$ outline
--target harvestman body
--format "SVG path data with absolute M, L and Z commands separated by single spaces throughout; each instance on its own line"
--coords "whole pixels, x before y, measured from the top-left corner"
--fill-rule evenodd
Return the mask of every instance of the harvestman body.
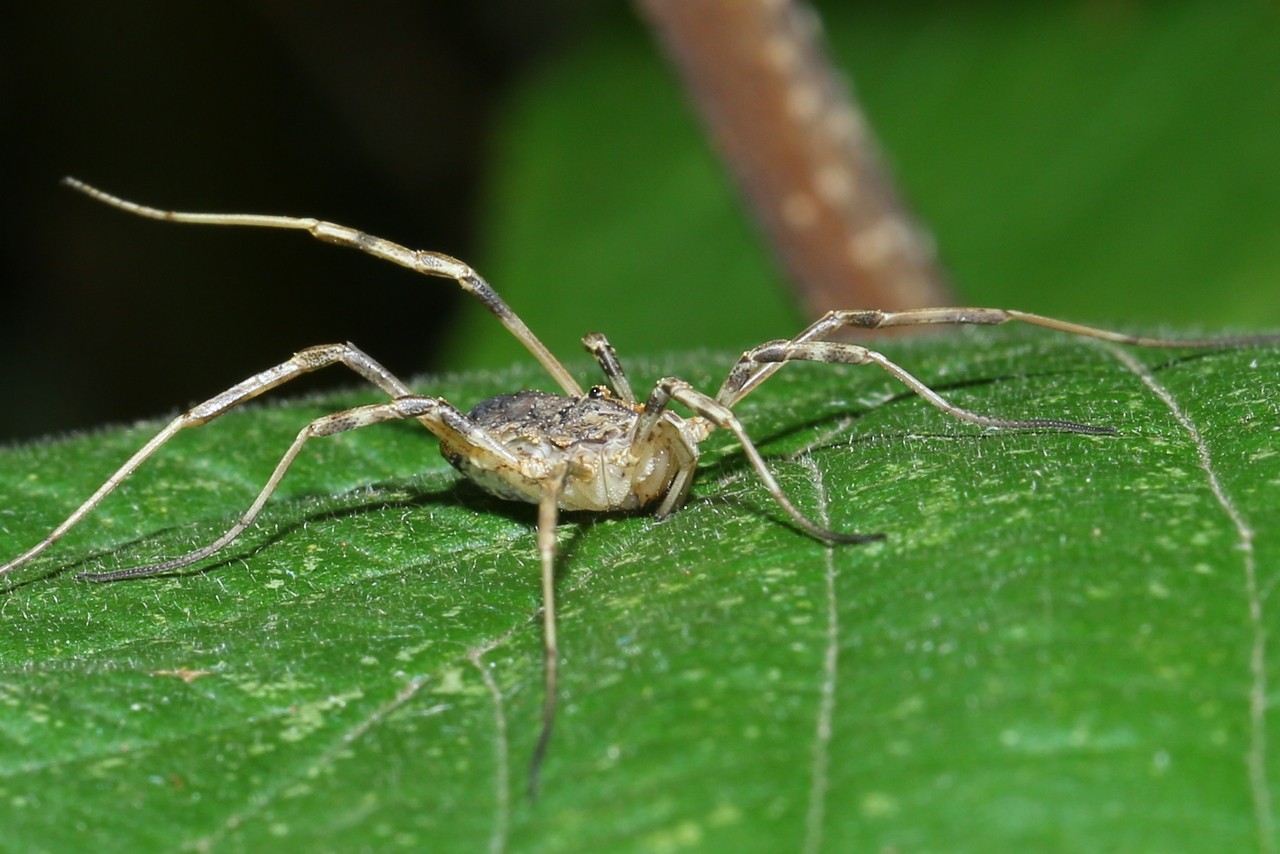
M 584 389 L 485 281 L 464 263 L 438 253 L 413 250 L 351 228 L 311 218 L 173 212 L 137 205 L 70 178 L 65 183 L 107 204 L 145 217 L 184 223 L 301 229 L 324 241 L 352 247 L 427 275 L 451 279 L 482 303 L 527 348 L 559 385 L 562 393 L 522 391 L 486 399 L 465 415 L 443 399 L 417 394 L 351 343 L 310 347 L 179 415 L 137 452 L 64 521 L 31 549 L 0 567 L 0 576 L 28 562 L 61 538 L 180 430 L 204 424 L 233 408 L 303 374 L 336 364 L 344 365 L 392 398 L 321 417 L 302 428 L 247 511 L 223 534 L 205 546 L 163 563 L 77 577 L 95 581 L 112 581 L 168 573 L 210 557 L 251 525 L 307 441 L 387 421 L 416 419 L 440 440 L 443 456 L 468 478 L 497 497 L 538 504 L 538 546 L 541 560 L 545 672 L 543 723 L 529 770 L 529 793 L 536 792 L 539 768 L 549 742 L 555 710 L 558 657 L 554 603 L 554 565 L 558 511 L 630 511 L 653 507 L 660 519 L 683 505 L 698 461 L 700 443 L 715 429 L 731 430 L 771 496 L 797 526 L 817 538 L 830 542 L 861 543 L 883 536 L 832 532 L 807 519 L 788 499 L 731 409 L 787 361 L 877 365 L 943 412 L 964 421 L 987 428 L 1034 428 L 1086 433 L 1111 433 L 1114 429 L 1052 419 L 1009 419 L 988 417 L 953 405 L 882 354 L 857 345 L 823 340 L 842 328 L 874 329 L 930 324 L 996 325 L 1013 320 L 1117 343 L 1164 348 L 1215 348 L 1277 343 L 1279 335 L 1177 341 L 1126 335 L 1012 310 L 981 308 L 932 308 L 893 312 L 872 310 L 831 311 L 793 338 L 770 341 L 744 353 L 713 397 L 672 376 L 660 380 L 642 403 L 635 395 L 610 343 L 598 332 L 583 339 L 609 383 Z M 670 408 L 674 402 L 694 413 L 684 418 Z

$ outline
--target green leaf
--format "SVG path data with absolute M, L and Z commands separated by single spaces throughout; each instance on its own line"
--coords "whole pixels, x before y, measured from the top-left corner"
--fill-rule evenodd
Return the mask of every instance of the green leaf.
M 1267 4 L 1195 1 L 1174 3 L 819 3 L 832 53 L 858 93 L 896 180 L 934 239 L 963 304 L 992 305 L 1106 322 L 1274 326 L 1280 323 L 1280 156 L 1280 15 Z M 482 250 L 470 259 L 556 352 L 570 352 L 584 332 L 603 328 L 623 355 L 699 348 L 742 348 L 776 335 L 794 313 L 785 286 L 650 34 L 620 6 L 617 14 L 519 81 L 497 122 Z M 475 305 L 453 334 L 448 368 L 503 366 L 520 357 L 518 346 Z
M 661 524 L 646 516 L 567 519 L 560 530 L 561 711 L 536 805 L 522 795 L 541 705 L 539 599 L 532 513 L 463 488 L 417 425 L 388 425 L 321 441 L 305 452 L 256 527 L 203 567 L 178 577 L 99 585 L 73 580 L 75 570 L 124 567 L 176 554 L 222 530 L 250 500 L 283 448 L 306 420 L 374 397 L 360 392 L 246 409 L 181 436 L 62 544 L 5 580 L 0 609 L 0 813 L 6 846 L 15 850 L 261 850 L 287 842 L 301 850 L 1118 850 L 1274 849 L 1275 736 L 1271 599 L 1280 520 L 1279 363 L 1275 349 L 1198 352 L 1125 351 L 1053 335 L 1002 331 L 887 346 L 904 365 L 962 406 L 999 415 L 1061 417 L 1117 427 L 1115 435 L 983 431 L 947 418 L 875 370 L 788 365 L 738 409 L 788 492 L 806 512 L 838 529 L 886 533 L 881 544 L 829 547 L 791 528 L 724 433 L 711 438 L 688 507 Z M 147 424 L 0 451 L 0 543 L 6 558 L 34 543 L 159 426 Z M 418 382 L 465 408 L 485 396 L 542 380 L 525 369 Z M 631 367 L 638 383 L 673 370 L 711 388 L 733 357 L 704 353 Z

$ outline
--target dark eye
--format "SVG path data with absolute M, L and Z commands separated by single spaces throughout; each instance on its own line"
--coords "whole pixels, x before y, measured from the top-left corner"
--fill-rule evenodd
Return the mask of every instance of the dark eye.
M 592 399 L 602 399 L 608 396 L 608 390 L 603 386 L 596 385 L 588 389 L 587 396 Z

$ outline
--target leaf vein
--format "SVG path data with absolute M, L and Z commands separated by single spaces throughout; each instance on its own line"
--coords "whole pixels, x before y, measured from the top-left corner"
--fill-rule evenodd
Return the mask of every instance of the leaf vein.
M 1266 767 L 1266 717 L 1267 707 L 1266 638 L 1262 599 L 1259 590 L 1254 542 L 1255 533 L 1222 483 L 1204 436 L 1167 387 L 1160 383 L 1151 371 L 1129 352 L 1118 347 L 1108 346 L 1116 359 L 1139 378 L 1168 408 L 1192 442 L 1211 491 L 1235 530 L 1238 550 L 1242 557 L 1242 567 L 1252 638 L 1249 659 L 1250 680 L 1249 699 L 1249 746 L 1245 757 L 1259 849 L 1267 854 L 1275 854 L 1277 849 L 1271 792 Z

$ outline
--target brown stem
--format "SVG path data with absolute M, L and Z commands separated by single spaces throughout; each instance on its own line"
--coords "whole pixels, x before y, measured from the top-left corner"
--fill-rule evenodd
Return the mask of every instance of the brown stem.
M 867 307 L 898 309 L 946 304 L 950 290 L 935 261 L 931 240 L 909 215 L 881 161 L 870 128 L 825 50 L 816 13 L 802 0 L 636 0 L 683 79 L 701 117 L 811 316 L 834 308 Z

